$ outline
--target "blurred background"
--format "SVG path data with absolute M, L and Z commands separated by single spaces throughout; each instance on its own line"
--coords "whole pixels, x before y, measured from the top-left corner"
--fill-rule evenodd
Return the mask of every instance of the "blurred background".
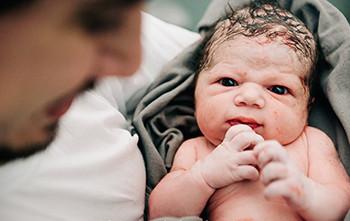
M 190 30 L 197 31 L 196 26 L 211 0 L 149 0 L 146 6 L 146 11 L 151 14 L 161 19 L 170 23 L 176 24 Z M 347 18 L 350 22 L 350 0 L 329 0 L 332 4 L 338 8 Z

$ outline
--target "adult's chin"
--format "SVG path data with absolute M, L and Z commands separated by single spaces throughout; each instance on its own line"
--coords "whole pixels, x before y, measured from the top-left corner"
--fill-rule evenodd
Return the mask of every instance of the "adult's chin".
M 28 142 L 25 144 L 21 146 L 13 146 L 9 144 L 4 143 L 0 143 L 0 163 L 4 163 L 12 161 L 18 159 L 22 158 L 26 158 L 46 149 L 51 143 L 54 139 L 57 133 L 56 134 L 57 128 L 58 123 L 55 123 L 46 128 L 48 136 L 46 140 L 43 141 L 38 143 L 34 143 Z

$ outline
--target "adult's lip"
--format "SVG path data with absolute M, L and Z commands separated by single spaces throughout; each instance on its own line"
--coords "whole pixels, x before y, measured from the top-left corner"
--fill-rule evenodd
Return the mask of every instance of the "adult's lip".
M 252 118 L 244 117 L 239 117 L 237 118 L 231 119 L 227 121 L 228 125 L 229 123 L 231 127 L 232 126 L 239 124 L 244 124 L 252 128 L 253 129 L 255 129 L 263 125 L 257 122 L 257 121 Z
M 95 84 L 96 80 L 96 77 L 92 77 L 92 78 L 88 80 L 80 87 L 76 90 L 70 93 L 63 96 L 52 103 L 49 106 L 47 110 L 47 115 L 55 119 L 59 119 L 63 114 L 67 112 L 75 97 L 82 92 L 93 88 Z
M 75 97 L 75 94 L 71 94 L 63 97 L 54 102 L 48 107 L 47 112 L 48 116 L 49 116 L 56 119 L 60 118 L 63 114 L 67 112 L 69 108 Z

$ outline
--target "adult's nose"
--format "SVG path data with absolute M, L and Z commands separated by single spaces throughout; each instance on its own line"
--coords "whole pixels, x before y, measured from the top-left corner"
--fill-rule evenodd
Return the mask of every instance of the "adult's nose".
M 265 104 L 265 100 L 263 94 L 263 89 L 260 85 L 253 83 L 247 82 L 249 83 L 244 83 L 239 86 L 241 88 L 238 88 L 236 96 L 234 98 L 234 104 L 237 106 L 247 106 L 257 108 L 263 108 Z
M 139 11 L 135 11 L 133 15 L 128 17 L 123 25 L 120 30 L 112 34 L 101 36 L 101 38 L 97 40 L 98 46 L 98 54 L 99 76 L 113 75 L 118 76 L 128 76 L 136 72 L 141 62 L 141 43 L 140 39 L 141 33 L 141 15 Z
M 99 69 L 98 76 L 108 76 L 112 75 L 117 76 L 128 76 L 136 72 L 141 62 L 141 48 L 139 43 L 135 41 L 130 42 L 129 50 L 120 48 L 119 49 L 107 48 L 100 52 L 98 61 L 99 65 Z

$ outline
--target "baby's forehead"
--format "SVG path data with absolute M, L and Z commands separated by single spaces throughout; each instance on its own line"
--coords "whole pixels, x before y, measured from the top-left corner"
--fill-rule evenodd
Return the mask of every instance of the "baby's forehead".
M 289 39 L 292 37 L 288 35 L 286 27 L 277 24 L 273 24 L 266 33 L 267 34 L 252 36 L 247 36 L 243 34 L 238 34 L 228 38 L 226 34 L 224 34 L 218 37 L 208 52 L 214 60 L 217 59 L 215 54 L 218 54 L 218 50 L 228 50 L 228 48 L 235 51 L 238 50 L 243 50 L 243 53 L 247 52 L 241 47 L 249 49 L 248 50 L 254 52 L 247 56 L 252 56 L 252 59 L 256 58 L 260 59 L 265 56 L 258 57 L 260 54 L 265 55 L 276 56 L 282 53 L 277 53 L 283 51 L 284 56 L 279 58 L 285 60 L 292 59 L 296 61 L 291 62 L 300 68 L 301 65 L 303 70 L 308 70 L 312 68 L 313 62 L 310 57 L 303 53 L 296 43 Z M 305 73 L 303 75 L 305 76 L 309 73 Z
M 292 31 L 291 27 L 284 25 L 276 23 L 268 23 L 263 25 L 266 27 L 258 27 L 257 30 L 252 30 L 244 25 L 234 24 L 228 18 L 222 22 L 222 26 L 218 28 L 216 32 L 213 36 L 213 41 L 223 42 L 228 40 L 232 40 L 241 37 L 241 36 L 260 41 L 261 43 L 268 42 L 281 42 L 288 46 L 301 56 L 308 57 L 312 54 L 314 40 L 312 35 L 305 26 L 301 26 L 297 31 Z M 254 25 L 258 26 L 261 24 L 257 23 Z
M 207 68 L 211 72 L 207 73 L 211 75 L 226 73 L 234 73 L 242 77 L 248 73 L 254 73 L 259 74 L 260 77 L 277 80 L 281 78 L 294 76 L 304 84 L 304 79 L 307 79 L 309 75 L 309 64 L 300 61 L 296 53 L 286 45 L 279 41 L 269 41 L 268 39 L 261 37 L 257 38 L 253 38 L 242 36 L 238 36 L 234 39 L 225 41 L 220 45 L 212 55 L 211 61 Z
M 307 68 L 310 64 L 309 59 L 289 45 L 283 38 L 277 38 L 271 39 L 264 36 L 248 37 L 239 35 L 232 39 L 226 39 L 219 44 L 213 54 L 213 59 L 218 60 L 225 59 L 225 56 L 236 56 L 237 59 L 243 56 L 251 59 L 248 60 L 256 61 L 254 60 L 260 61 L 269 58 L 271 62 L 285 63 L 292 64 L 295 66 L 303 66 L 302 69 Z M 220 57 L 216 56 L 220 54 Z
M 268 34 L 274 35 L 272 38 L 267 35 L 250 36 L 238 35 L 233 38 L 229 38 L 224 40 L 223 43 L 229 41 L 236 42 L 236 45 L 243 44 L 250 44 L 252 48 L 254 45 L 257 46 L 261 46 L 261 47 L 265 46 L 267 47 L 273 45 L 273 47 L 277 48 L 278 49 L 283 49 L 287 50 L 290 54 L 296 55 L 300 60 L 301 61 L 305 61 L 303 60 L 307 59 L 306 55 L 301 52 L 303 51 L 298 50 L 293 43 L 290 42 L 289 37 L 291 36 L 289 36 L 284 33 L 285 31 L 285 27 L 276 25 Z

